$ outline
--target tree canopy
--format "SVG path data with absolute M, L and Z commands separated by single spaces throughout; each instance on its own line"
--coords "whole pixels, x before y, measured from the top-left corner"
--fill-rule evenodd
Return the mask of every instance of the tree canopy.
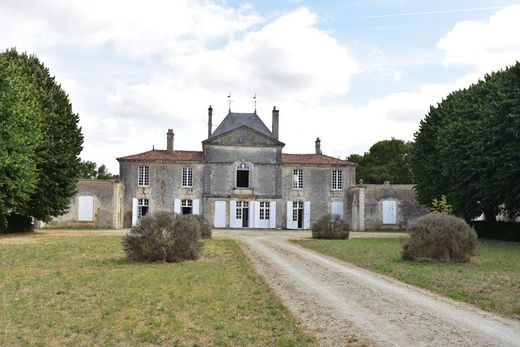
M 118 178 L 118 175 L 114 175 L 110 173 L 107 167 L 103 164 L 97 167 L 97 163 L 90 161 L 81 161 L 80 166 L 80 178 L 87 179 L 111 179 Z
M 413 143 L 391 138 L 393 139 L 380 141 L 371 146 L 368 152 L 365 152 L 364 155 L 354 154 L 350 155 L 347 160 L 358 163 L 356 174 L 358 180 L 363 180 L 364 183 L 379 184 L 388 181 L 398 184 L 407 184 L 412 183 L 412 177 L 409 156 Z
M 435 107 L 431 107 L 425 118 L 421 121 L 419 130 L 415 135 L 415 146 L 412 152 L 412 168 L 414 173 L 419 201 L 424 204 L 430 204 L 432 200 L 446 195 L 448 202 L 453 205 L 454 212 L 468 219 L 478 216 L 483 212 L 488 216 L 493 216 L 501 209 L 515 215 L 520 211 L 520 166 L 520 63 L 517 62 L 513 67 L 486 75 L 484 79 L 466 89 L 453 92 Z
M 19 189 L 18 193 L 9 193 L 12 197 L 8 198 L 6 193 L 0 208 L 1 220 L 0 227 L 5 226 L 5 219 L 8 214 L 17 214 L 34 217 L 46 221 L 67 211 L 70 196 L 74 194 L 79 173 L 79 155 L 82 149 L 83 137 L 78 126 L 79 116 L 73 112 L 67 95 L 36 56 L 17 52 L 14 48 L 0 53 L 0 96 L 3 100 L 0 104 L 0 150 L 3 164 L 3 171 L 0 177 L 0 185 L 7 187 L 5 192 Z M 13 198 L 17 200 L 15 205 Z

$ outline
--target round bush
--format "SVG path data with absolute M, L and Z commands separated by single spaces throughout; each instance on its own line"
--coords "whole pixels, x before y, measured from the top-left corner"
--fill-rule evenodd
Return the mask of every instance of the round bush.
M 349 228 L 347 223 L 341 218 L 338 215 L 326 214 L 323 215 L 314 222 L 312 228 L 312 238 L 319 239 L 349 239 Z
M 173 262 L 178 262 L 186 260 L 193 260 L 198 258 L 202 249 L 202 243 L 200 242 L 201 232 L 201 225 L 197 218 L 190 215 L 174 217 L 170 212 L 160 211 L 152 215 L 148 215 L 142 218 L 139 225 L 132 227 L 130 231 L 123 239 L 123 247 L 128 257 L 133 260 L 146 261 L 152 262 L 156 261 Z
M 401 251 L 401 258 L 404 260 L 430 260 L 447 261 L 468 262 L 473 255 L 476 255 L 478 242 L 476 233 L 464 220 L 451 215 L 440 213 L 433 213 L 418 218 L 412 223 L 408 229 L 410 238 L 403 243 Z

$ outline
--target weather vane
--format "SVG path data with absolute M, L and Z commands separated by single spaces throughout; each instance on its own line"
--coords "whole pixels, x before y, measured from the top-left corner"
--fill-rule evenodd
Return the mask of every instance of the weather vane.
M 232 105 L 231 93 L 229 93 L 227 97 L 228 99 L 229 109 L 229 113 L 231 113 L 231 103 Z
M 256 93 L 255 93 L 253 98 L 254 106 L 254 112 L 256 115 L 256 106 L 257 102 L 256 97 Z

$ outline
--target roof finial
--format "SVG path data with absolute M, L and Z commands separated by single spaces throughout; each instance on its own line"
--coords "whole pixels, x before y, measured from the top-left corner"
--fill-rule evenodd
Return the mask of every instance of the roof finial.
M 228 99 L 229 109 L 229 113 L 231 113 L 231 107 L 232 101 L 231 96 L 231 92 L 230 92 L 227 97 Z
M 257 109 L 256 108 L 257 101 L 256 98 L 256 92 L 253 97 L 254 107 L 254 113 L 256 114 Z

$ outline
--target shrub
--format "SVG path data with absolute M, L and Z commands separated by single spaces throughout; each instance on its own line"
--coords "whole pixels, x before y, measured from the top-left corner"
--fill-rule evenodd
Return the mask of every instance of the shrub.
M 433 213 L 418 218 L 409 226 L 408 230 L 410 234 L 410 238 L 403 243 L 401 251 L 401 258 L 404 260 L 430 260 L 468 262 L 470 257 L 476 254 L 477 246 L 477 236 L 474 230 L 462 219 L 443 213 Z
M 28 232 L 33 231 L 32 219 L 33 218 L 17 214 L 9 214 L 6 219 L 6 225 L 3 229 L 0 223 L 0 233 L 9 233 Z
M 150 261 L 179 262 L 185 260 L 193 260 L 198 258 L 202 249 L 202 244 L 200 240 L 201 227 L 198 219 L 190 215 L 183 215 L 174 217 L 170 212 L 160 211 L 150 215 L 146 216 L 142 218 L 140 224 L 133 227 L 130 231 L 123 239 L 123 247 L 128 257 L 133 260 Z
M 476 221 L 469 222 L 476 232 L 479 239 L 486 238 L 484 239 L 489 239 L 507 241 L 520 242 L 520 223 L 516 222 L 498 222 Z
M 323 215 L 314 222 L 312 228 L 312 238 L 319 239 L 349 239 L 349 228 L 347 223 L 343 219 L 336 215 L 328 214 Z
M 200 224 L 201 228 L 201 238 L 206 239 L 211 239 L 212 237 L 212 229 L 211 225 L 203 216 L 199 215 L 193 215 L 196 217 Z

